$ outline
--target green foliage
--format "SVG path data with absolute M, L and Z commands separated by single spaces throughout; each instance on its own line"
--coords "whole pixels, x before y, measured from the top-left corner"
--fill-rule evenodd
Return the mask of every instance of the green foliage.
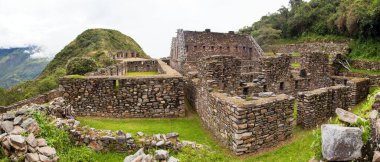
M 380 75 L 380 71 L 372 70 L 363 69 L 359 69 L 351 68 L 351 70 L 350 68 L 351 72 L 358 73 L 360 73 L 372 75 Z
M 64 77 L 67 77 L 65 78 L 76 79 L 83 79 L 86 77 L 82 75 L 68 75 Z
M 76 57 L 89 57 L 95 59 L 100 67 L 104 67 L 105 65 L 109 65 L 110 60 L 104 57 L 107 57 L 108 51 L 115 50 L 126 50 L 138 52 L 142 57 L 149 58 L 141 48 L 131 37 L 127 36 L 120 32 L 115 30 L 107 29 L 89 29 L 77 36 L 77 38 L 61 50 L 55 57 L 47 66 L 43 71 L 42 76 L 48 75 L 54 72 L 55 69 L 60 68 L 64 68 L 70 59 Z
M 356 122 L 356 123 L 349 125 L 352 127 L 359 127 L 363 130 L 362 135 L 362 139 L 364 144 L 365 144 L 369 141 L 371 134 L 371 124 L 369 120 L 362 120 L 360 117 Z
M 260 32 L 266 32 L 261 28 L 273 28 L 273 30 L 281 31 L 281 38 L 286 39 L 291 39 L 301 37 L 308 35 L 321 35 L 319 36 L 333 35 L 344 36 L 356 38 L 380 37 L 380 8 L 378 0 L 311 0 L 307 2 L 300 0 L 290 0 L 290 8 L 281 7 L 277 12 L 262 17 L 260 21 L 253 23 L 252 26 L 241 28 L 240 33 L 260 35 Z
M 217 162 L 230 161 L 226 159 L 223 154 L 217 153 L 216 153 L 205 148 L 196 149 L 192 149 L 192 148 L 188 146 L 184 148 L 183 148 L 179 154 L 178 155 L 178 159 L 182 162 L 195 162 L 193 161 L 202 162 L 214 162 L 219 161 Z
M 299 53 L 292 53 L 292 55 L 290 56 L 295 57 L 300 57 L 302 55 Z
M 266 25 L 259 28 L 259 29 L 252 32 L 251 35 L 253 35 L 259 44 L 262 45 L 272 44 L 273 43 L 275 39 L 279 39 L 280 38 L 281 30 L 279 30 L 273 29 L 271 25 Z
M 376 61 L 380 61 L 380 39 L 361 39 L 359 40 L 353 41 L 350 45 L 350 46 L 352 50 L 350 54 L 349 55 L 350 58 L 355 59 L 362 59 Z
M 301 64 L 297 63 L 293 63 L 292 62 L 291 67 L 296 68 L 301 67 Z
M 60 161 L 72 161 L 83 162 L 94 161 L 93 156 L 97 153 L 86 147 L 83 147 L 75 146 L 71 141 L 68 133 L 63 130 L 57 128 L 46 115 L 46 114 L 39 112 L 34 112 L 33 115 L 39 125 L 41 129 L 39 136 L 43 137 L 47 141 L 48 145 L 53 147 L 56 149 L 57 153 L 60 158 Z
M 96 70 L 97 68 L 96 62 L 92 59 L 91 58 L 79 57 L 75 57 L 71 59 L 70 60 L 67 65 L 67 69 L 66 71 L 68 75 L 83 75 L 89 72 Z
M 313 130 L 313 131 L 312 135 L 314 140 L 313 141 L 310 147 L 314 154 L 314 158 L 317 159 L 322 159 L 323 155 L 322 157 L 322 144 L 321 129 L 316 129 L 318 130 Z

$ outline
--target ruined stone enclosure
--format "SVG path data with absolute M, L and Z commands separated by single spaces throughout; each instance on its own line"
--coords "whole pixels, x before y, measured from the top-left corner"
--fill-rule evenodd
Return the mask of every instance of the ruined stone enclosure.
M 71 105 L 71 111 L 73 115 L 80 116 L 113 117 L 117 118 L 132 117 L 136 118 L 147 117 L 179 117 L 185 115 L 184 100 L 184 90 L 183 92 L 184 82 L 183 77 L 165 63 L 159 60 L 143 60 L 139 61 L 127 61 L 90 73 L 82 77 L 75 77 L 67 76 L 60 79 L 60 87 L 64 97 L 66 104 Z M 125 75 L 130 71 L 135 72 L 155 71 L 159 74 L 150 76 L 131 76 Z
M 207 29 L 203 32 L 187 31 L 180 29 L 172 40 L 171 48 L 170 65 L 184 76 L 185 82 L 184 91 L 187 98 L 198 113 L 204 125 L 223 143 L 238 155 L 254 152 L 264 148 L 273 147 L 292 136 L 293 128 L 296 123 L 304 128 L 312 128 L 320 124 L 333 115 L 336 108 L 348 109 L 349 106 L 354 105 L 365 99 L 369 91 L 369 79 L 340 76 L 335 76 L 342 67 L 335 61 L 347 52 L 346 46 L 325 43 L 319 48 L 318 44 L 308 45 L 291 45 L 291 47 L 282 47 L 281 50 L 291 50 L 291 52 L 286 52 L 272 56 L 266 56 L 253 38 L 247 35 L 239 35 L 232 32 L 224 33 L 215 33 Z M 297 123 L 293 117 L 295 100 L 299 105 L 297 111 Z M 296 58 L 291 55 L 298 51 L 301 55 Z M 298 68 L 291 67 L 293 63 L 301 64 Z

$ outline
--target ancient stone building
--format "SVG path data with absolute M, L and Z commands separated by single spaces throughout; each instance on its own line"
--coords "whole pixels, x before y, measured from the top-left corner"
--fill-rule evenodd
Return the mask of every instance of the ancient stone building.
M 192 64 L 196 63 L 199 59 L 206 56 L 219 55 L 230 55 L 235 56 L 243 60 L 257 60 L 264 53 L 252 36 L 248 35 L 240 35 L 233 32 L 221 33 L 211 32 L 209 28 L 202 32 L 194 31 L 185 31 L 181 29 L 177 29 L 177 36 L 172 39 L 171 50 L 171 61 L 170 63 L 172 67 L 178 71 L 182 72 L 187 64 Z
M 147 59 L 139 61 L 129 61 L 120 63 L 106 68 L 100 69 L 96 72 L 92 72 L 83 77 L 75 78 L 67 76 L 60 79 L 60 88 L 66 103 L 72 107 L 71 111 L 74 115 L 79 116 L 117 117 L 118 118 L 132 117 L 136 118 L 147 117 L 180 117 L 185 115 L 184 100 L 184 81 L 182 75 L 171 68 L 165 63 L 160 60 Z M 129 72 L 148 72 L 153 71 L 158 73 L 157 75 L 147 76 L 131 76 L 125 75 Z
M 110 57 L 113 59 L 119 59 L 134 58 L 139 58 L 140 56 L 140 54 L 139 53 L 134 51 L 129 51 L 119 50 L 117 51 L 110 51 L 108 52 Z

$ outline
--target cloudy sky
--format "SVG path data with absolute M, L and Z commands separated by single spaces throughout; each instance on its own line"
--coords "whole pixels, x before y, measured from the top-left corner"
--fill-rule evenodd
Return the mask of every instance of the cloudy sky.
M 52 57 L 84 30 L 90 28 L 109 28 L 118 30 L 130 36 L 136 40 L 148 54 L 155 58 L 167 56 L 169 55 L 171 37 L 175 36 L 177 28 L 181 28 L 187 30 L 196 30 L 201 31 L 207 28 L 219 32 L 235 31 L 244 26 L 250 25 L 262 16 L 275 11 L 283 5 L 287 6 L 289 0 L 0 0 L 0 47 L 7 47 L 22 46 L 30 44 L 42 46 L 46 51 L 40 55 Z

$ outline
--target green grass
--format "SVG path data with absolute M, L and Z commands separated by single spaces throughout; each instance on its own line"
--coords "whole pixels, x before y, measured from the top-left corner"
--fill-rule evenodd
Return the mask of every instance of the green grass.
M 126 76 L 150 76 L 160 74 L 158 72 L 154 71 L 149 71 L 147 72 L 127 72 Z
M 361 69 L 351 68 L 351 72 L 357 73 L 361 73 L 371 75 L 380 75 L 380 71 L 372 70 L 365 69 Z
M 218 143 L 207 130 L 203 127 L 199 118 L 186 101 L 188 109 L 187 117 L 183 118 L 165 119 L 117 119 L 101 118 L 81 117 L 77 118 L 81 123 L 83 125 L 87 125 L 98 129 L 121 130 L 134 134 L 139 131 L 141 131 L 147 134 L 165 133 L 172 132 L 178 132 L 181 140 L 185 140 L 196 141 L 197 143 L 204 144 L 211 147 L 215 151 L 214 156 L 223 157 L 222 161 L 260 162 L 273 161 L 307 161 L 312 157 L 313 153 L 310 149 L 310 146 L 313 140 L 312 131 L 310 130 L 304 130 L 297 127 L 294 131 L 293 137 L 283 145 L 279 147 L 271 149 L 266 152 L 260 153 L 256 155 L 251 155 L 240 157 L 233 155 L 230 150 L 218 144 Z M 108 159 L 103 156 L 108 156 L 113 158 L 111 161 L 125 157 L 125 154 L 105 153 L 99 156 L 99 158 Z M 301 155 L 298 150 L 303 150 Z M 206 157 L 205 157 L 205 161 L 209 161 Z M 181 152 L 180 154 L 177 156 L 181 156 Z
M 290 56 L 296 57 L 300 57 L 302 55 L 299 53 L 294 53 Z
M 301 67 L 301 64 L 297 63 L 293 63 L 292 62 L 291 67 L 296 68 Z
M 363 40 L 356 40 L 351 42 L 350 47 L 352 49 L 351 53 L 348 56 L 352 59 L 364 60 L 375 61 L 380 61 L 380 39 L 367 39 Z

